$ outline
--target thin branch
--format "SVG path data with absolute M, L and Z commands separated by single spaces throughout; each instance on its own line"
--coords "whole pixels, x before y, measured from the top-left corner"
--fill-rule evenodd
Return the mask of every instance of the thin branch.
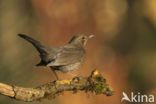
M 65 91 L 72 91 L 75 93 L 80 90 L 82 91 L 89 92 L 89 91 L 95 94 L 106 94 L 104 95 L 109 96 L 113 95 L 114 92 L 112 88 L 107 84 L 105 78 L 97 71 L 99 70 L 94 70 L 89 77 L 84 78 L 80 77 L 76 77 L 71 80 L 67 80 L 55 81 L 39 86 L 35 88 L 25 88 L 16 86 L 12 86 L 1 83 L 0 84 L 0 94 L 13 98 L 17 100 L 28 101 L 28 102 L 33 101 L 44 99 L 52 99 L 59 95 Z

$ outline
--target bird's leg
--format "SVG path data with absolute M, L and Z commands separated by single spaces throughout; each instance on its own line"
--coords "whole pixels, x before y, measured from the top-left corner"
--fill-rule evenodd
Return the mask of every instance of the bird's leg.
M 70 71 L 67 73 L 75 77 L 83 77 L 85 76 L 81 76 L 71 73 Z
M 59 79 L 57 74 L 55 70 L 51 69 L 53 72 L 56 78 L 57 81 Z

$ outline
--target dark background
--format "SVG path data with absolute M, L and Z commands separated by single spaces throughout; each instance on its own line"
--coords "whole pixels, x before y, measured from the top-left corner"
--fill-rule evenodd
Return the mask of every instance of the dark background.
M 102 95 L 94 95 L 90 93 L 79 92 L 76 94 L 72 94 L 71 92 L 67 92 L 62 96 L 50 101 L 46 100 L 41 102 L 41 103 L 52 104 L 103 104 L 121 104 L 121 99 L 123 91 L 129 94 L 132 92 L 144 94 L 152 94 L 156 93 L 156 16 L 156 0 L 0 0 L 0 82 L 12 85 L 27 87 L 33 87 L 55 80 L 55 77 L 48 67 L 35 67 L 34 65 L 40 62 L 38 54 L 34 47 L 17 36 L 18 33 L 24 33 L 36 39 L 49 46 L 61 46 L 66 44 L 72 36 L 78 33 L 93 34 L 95 35 L 94 39 L 89 40 L 86 48 L 87 50 L 87 59 L 81 68 L 72 72 L 78 75 L 84 76 L 88 76 L 93 69 L 97 68 L 107 80 L 108 83 L 114 88 L 115 92 L 113 96 L 109 97 Z M 21 101 L 17 101 L 4 96 L 0 95 L 0 104 L 41 104 L 38 102 L 26 103 Z M 70 79 L 72 76 L 57 72 L 61 79 Z

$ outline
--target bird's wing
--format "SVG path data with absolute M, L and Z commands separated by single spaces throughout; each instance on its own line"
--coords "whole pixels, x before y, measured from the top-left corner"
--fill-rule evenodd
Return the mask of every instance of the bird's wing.
M 51 59 L 52 59 L 56 56 L 57 52 L 57 50 L 54 46 L 54 48 L 50 47 L 52 48 L 48 47 L 44 47 L 46 48 L 44 50 L 47 52 L 41 52 L 40 55 L 41 59 L 46 62 L 47 62 Z
M 54 61 L 48 62 L 50 63 L 46 65 L 48 66 L 53 66 L 68 65 L 74 63 L 80 62 L 83 61 L 84 57 L 85 59 L 85 53 L 84 49 L 74 48 L 65 48 L 63 49 L 62 50 L 62 51 L 58 53 L 57 54 L 54 58 L 55 59 L 51 59 Z

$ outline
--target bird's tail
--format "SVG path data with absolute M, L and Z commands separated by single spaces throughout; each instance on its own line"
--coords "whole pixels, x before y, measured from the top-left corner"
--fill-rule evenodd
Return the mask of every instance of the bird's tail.
M 35 40 L 32 38 L 26 35 L 22 34 L 18 34 L 20 37 L 26 40 L 32 44 L 39 52 L 40 54 L 45 53 L 46 53 L 46 48 L 45 50 L 46 47 L 42 45 L 39 41 Z

